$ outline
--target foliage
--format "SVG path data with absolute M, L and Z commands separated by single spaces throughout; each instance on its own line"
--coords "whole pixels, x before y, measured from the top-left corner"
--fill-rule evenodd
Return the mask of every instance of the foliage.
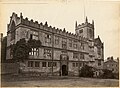
M 7 36 L 6 38 L 5 36 L 1 42 L 1 61 L 4 62 L 6 61 L 6 52 L 7 40 Z
M 13 59 L 15 59 L 19 61 L 24 61 L 22 60 L 28 59 L 29 53 L 31 50 L 30 46 L 29 46 L 24 38 L 22 39 L 21 39 L 15 44 L 11 47 L 13 56 Z
M 84 77 L 93 77 L 94 74 L 93 67 L 86 65 L 82 67 L 80 71 L 79 76 Z
M 28 41 L 28 45 L 32 48 L 39 48 L 41 45 L 41 41 L 39 40 L 31 39 Z
M 11 52 L 13 56 L 13 60 L 14 59 L 18 61 L 23 61 L 27 59 L 28 59 L 29 55 L 29 52 L 31 52 L 32 48 L 38 48 L 42 45 L 41 44 L 40 40 L 30 40 L 27 42 L 24 37 L 23 39 L 21 39 L 15 44 L 14 44 L 11 46 L 12 52 Z
M 116 78 L 114 73 L 110 70 L 106 69 L 103 70 L 103 75 L 102 73 L 101 78 L 109 78 L 113 79 Z

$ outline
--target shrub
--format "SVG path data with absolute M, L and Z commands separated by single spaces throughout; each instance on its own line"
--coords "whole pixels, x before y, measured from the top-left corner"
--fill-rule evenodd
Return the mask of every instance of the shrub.
M 93 67 L 85 65 L 86 66 L 83 66 L 79 72 L 79 76 L 82 77 L 93 77 L 94 74 Z
M 105 69 L 103 71 L 103 75 L 102 73 L 101 78 L 106 78 L 107 79 L 108 78 L 112 79 L 116 78 L 114 74 L 111 70 Z

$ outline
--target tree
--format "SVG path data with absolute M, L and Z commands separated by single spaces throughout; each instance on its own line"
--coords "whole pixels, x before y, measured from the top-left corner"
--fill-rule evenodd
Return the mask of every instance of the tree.
M 28 59 L 29 53 L 31 51 L 31 47 L 29 45 L 26 41 L 24 37 L 23 39 L 20 39 L 16 44 L 12 45 L 11 50 L 12 48 L 13 59 L 17 60 L 18 61 L 23 61 L 27 59 Z
M 114 73 L 111 72 L 113 71 L 106 69 L 104 69 L 103 71 L 103 75 L 102 73 L 101 78 L 115 78 Z
M 93 77 L 94 74 L 93 67 L 86 65 L 81 68 L 79 76 L 84 77 Z
M 31 39 L 28 41 L 28 45 L 32 48 L 39 48 L 41 45 L 41 41 L 39 40 Z
M 7 41 L 7 37 L 4 37 L 2 41 L 1 42 L 1 62 L 5 62 L 6 60 L 6 51 Z
M 29 56 L 29 52 L 33 51 L 32 50 L 32 48 L 39 48 L 41 45 L 41 41 L 40 40 L 36 40 L 32 39 L 28 40 L 28 43 L 25 39 L 24 37 L 23 39 L 21 39 L 15 44 L 14 44 L 11 46 L 13 58 L 14 59 L 18 61 L 22 61 L 27 60 Z

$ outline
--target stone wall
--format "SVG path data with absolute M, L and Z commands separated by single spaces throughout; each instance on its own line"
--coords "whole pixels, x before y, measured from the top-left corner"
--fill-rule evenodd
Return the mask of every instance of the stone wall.
M 18 68 L 18 64 L 16 63 L 1 63 L 1 74 L 17 74 L 19 69 Z

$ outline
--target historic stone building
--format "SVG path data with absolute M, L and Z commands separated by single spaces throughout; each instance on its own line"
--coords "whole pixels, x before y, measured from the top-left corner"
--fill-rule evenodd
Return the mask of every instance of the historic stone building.
M 62 76 L 69 75 L 78 75 L 81 68 L 83 66 L 86 64 L 94 67 L 97 69 L 101 69 L 103 68 L 104 54 L 104 46 L 99 37 L 98 35 L 98 38 L 94 38 L 94 30 L 95 32 L 94 25 L 94 21 L 91 22 L 93 23 L 89 23 L 87 17 L 85 23 L 79 24 L 78 25 L 76 21 L 75 28 L 75 34 L 72 33 L 65 30 L 64 28 L 63 30 L 50 26 L 48 26 L 47 21 L 45 24 L 41 23 L 40 24 L 36 21 L 30 20 L 27 19 L 29 18 L 23 18 L 22 13 L 21 13 L 19 18 L 16 14 L 14 12 L 10 18 L 10 23 L 8 24 L 7 37 L 7 54 L 6 59 L 12 59 L 11 50 L 10 45 L 14 44 L 21 39 L 24 38 L 27 40 L 32 39 L 40 40 L 42 44 L 42 46 L 38 49 L 34 48 L 33 47 L 32 52 L 29 53 L 29 60 L 28 60 L 25 62 L 24 71 L 34 71 L 38 72 L 42 75 L 64 75 Z
M 106 69 L 110 70 L 114 73 L 119 73 L 119 59 L 118 57 L 116 61 L 112 58 L 114 57 L 109 57 L 108 56 L 107 61 L 104 62 L 104 67 L 103 65 L 104 69 Z

